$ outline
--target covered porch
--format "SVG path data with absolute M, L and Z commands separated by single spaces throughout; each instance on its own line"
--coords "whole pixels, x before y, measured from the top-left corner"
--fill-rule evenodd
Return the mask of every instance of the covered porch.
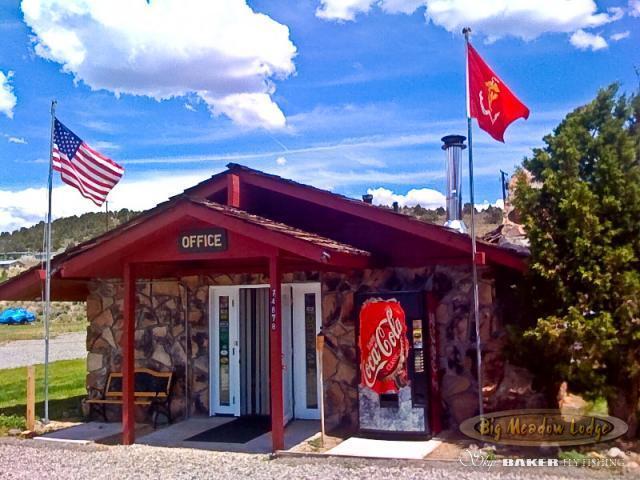
M 149 425 L 136 424 L 137 437 L 136 443 L 150 446 L 180 448 L 192 448 L 202 450 L 249 453 L 271 453 L 273 449 L 272 431 L 257 436 L 245 442 L 214 441 L 199 441 L 197 437 L 217 427 L 227 425 L 234 421 L 233 417 L 212 416 L 214 417 L 193 417 L 174 424 L 153 430 Z M 121 442 L 123 428 L 120 422 L 105 423 L 93 421 L 45 434 L 36 438 L 41 441 L 81 444 L 97 443 L 102 444 L 116 444 Z M 318 434 L 320 430 L 320 422 L 312 420 L 293 420 L 284 427 L 283 434 L 283 446 L 281 450 L 289 450 L 307 441 Z
M 171 209 L 162 210 L 131 226 L 119 235 L 108 238 L 85 250 L 71 256 L 58 266 L 57 279 L 59 283 L 89 281 L 96 279 L 121 279 L 122 299 L 122 317 L 116 337 L 121 352 L 122 392 L 122 442 L 127 445 L 136 441 L 136 418 L 134 372 L 136 366 L 136 327 L 137 297 L 140 292 L 140 284 L 195 275 L 240 274 L 256 275 L 267 280 L 268 296 L 268 327 L 264 333 L 268 336 L 268 366 L 264 369 L 268 379 L 268 398 L 270 422 L 269 442 L 271 450 L 282 450 L 285 445 L 285 424 L 290 418 L 286 415 L 283 391 L 286 378 L 283 374 L 283 323 L 282 307 L 283 277 L 291 272 L 312 271 L 338 271 L 365 268 L 370 265 L 371 257 L 367 252 L 306 232 L 226 206 L 206 201 L 196 201 L 184 198 L 175 203 Z M 213 340 L 207 339 L 209 347 Z

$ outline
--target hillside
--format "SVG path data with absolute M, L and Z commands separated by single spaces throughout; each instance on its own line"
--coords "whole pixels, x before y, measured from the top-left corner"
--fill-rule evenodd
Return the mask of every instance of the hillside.
M 64 250 L 103 233 L 107 230 L 106 215 L 103 211 L 99 213 L 87 213 L 80 216 L 76 216 L 61 218 L 54 221 L 52 230 L 53 250 L 58 251 Z M 11 233 L 7 232 L 0 233 L 0 256 L 7 252 L 41 252 L 45 224 L 41 222 L 31 227 L 24 227 Z M 502 209 L 494 207 L 490 207 L 476 215 L 476 225 L 477 235 L 480 236 L 502 223 Z M 444 208 L 429 210 L 418 205 L 413 207 L 402 207 L 399 212 L 414 216 L 426 222 L 442 225 L 445 221 L 446 215 Z M 125 209 L 114 212 L 109 212 L 109 228 L 113 228 L 125 222 L 139 214 L 140 213 Z M 466 204 L 463 216 L 467 227 L 470 223 L 470 205 Z
M 501 224 L 503 219 L 503 210 L 497 207 L 490 206 L 481 212 L 476 212 L 475 221 L 476 236 L 481 237 Z M 443 225 L 446 219 L 446 213 L 445 209 L 441 207 L 437 209 L 426 209 L 418 205 L 413 207 L 403 207 L 398 210 L 402 213 L 414 216 L 428 223 Z M 471 221 L 471 204 L 465 204 L 463 211 L 463 219 L 468 229 Z
M 107 228 L 107 219 L 105 211 L 98 213 L 87 213 L 80 216 L 65 217 L 53 221 L 52 228 L 52 243 L 54 251 L 64 250 L 105 232 Z M 7 252 L 42 252 L 44 221 L 30 227 L 24 227 L 11 233 L 7 232 L 0 233 L 0 254 Z M 109 228 L 113 228 L 135 216 L 139 213 L 123 209 L 108 214 Z

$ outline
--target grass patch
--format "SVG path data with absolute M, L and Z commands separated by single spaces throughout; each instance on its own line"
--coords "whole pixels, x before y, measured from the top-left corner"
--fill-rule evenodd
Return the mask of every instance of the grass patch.
M 18 429 L 23 430 L 25 427 L 25 418 L 15 415 L 8 415 L 0 414 L 0 436 L 6 435 L 9 430 L 14 429 Z
M 64 360 L 51 363 L 49 370 L 49 418 L 54 419 L 72 419 L 81 417 L 80 400 L 86 396 L 85 380 L 86 376 L 86 366 L 84 358 L 75 360 Z M 0 415 L 20 417 L 23 421 L 26 409 L 26 367 L 0 370 Z M 44 416 L 44 364 L 36 365 L 36 415 L 40 417 Z
M 44 339 L 44 325 L 38 321 L 32 324 L 22 325 L 0 325 L 0 344 L 13 341 L 21 340 Z M 54 337 L 61 334 L 75 332 L 85 332 L 87 327 L 85 320 L 81 322 L 52 322 L 50 326 L 50 336 Z

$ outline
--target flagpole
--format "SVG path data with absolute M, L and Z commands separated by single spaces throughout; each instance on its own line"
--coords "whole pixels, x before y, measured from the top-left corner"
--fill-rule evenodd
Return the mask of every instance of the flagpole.
M 476 344 L 477 368 L 478 394 L 478 401 L 479 415 L 483 416 L 482 367 L 482 359 L 480 329 L 479 298 L 477 267 L 476 259 L 477 253 L 475 230 L 475 212 L 474 189 L 473 164 L 472 122 L 470 110 L 469 91 L 469 73 L 468 50 L 469 40 L 471 29 L 467 27 L 461 32 L 465 35 L 466 49 L 466 88 L 468 143 L 469 180 L 470 190 L 471 216 L 471 222 L 470 229 L 472 252 L 472 280 Z
M 105 200 L 105 212 L 106 226 L 106 230 L 104 231 L 108 231 L 109 229 L 109 214 L 108 201 Z
M 52 204 L 53 165 L 53 152 L 55 119 L 55 112 L 57 101 L 53 100 L 51 104 L 51 125 L 50 148 L 50 158 L 48 178 L 48 208 L 46 230 L 46 248 L 45 252 L 46 258 L 45 302 L 45 352 L 44 375 L 44 422 L 49 423 L 49 399 L 48 390 L 49 386 L 48 381 L 49 371 L 49 343 L 50 317 L 51 313 L 50 308 L 51 278 L 51 240 L 52 234 L 51 230 Z

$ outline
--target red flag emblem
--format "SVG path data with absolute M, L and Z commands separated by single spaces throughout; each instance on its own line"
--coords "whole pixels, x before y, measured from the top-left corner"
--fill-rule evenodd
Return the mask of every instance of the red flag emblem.
M 467 44 L 468 74 L 468 88 L 469 114 L 471 118 L 476 118 L 479 126 L 497 140 L 504 143 L 503 135 L 507 127 L 518 118 L 528 118 L 530 113 L 528 108 L 520 101 L 484 61 L 471 44 Z

